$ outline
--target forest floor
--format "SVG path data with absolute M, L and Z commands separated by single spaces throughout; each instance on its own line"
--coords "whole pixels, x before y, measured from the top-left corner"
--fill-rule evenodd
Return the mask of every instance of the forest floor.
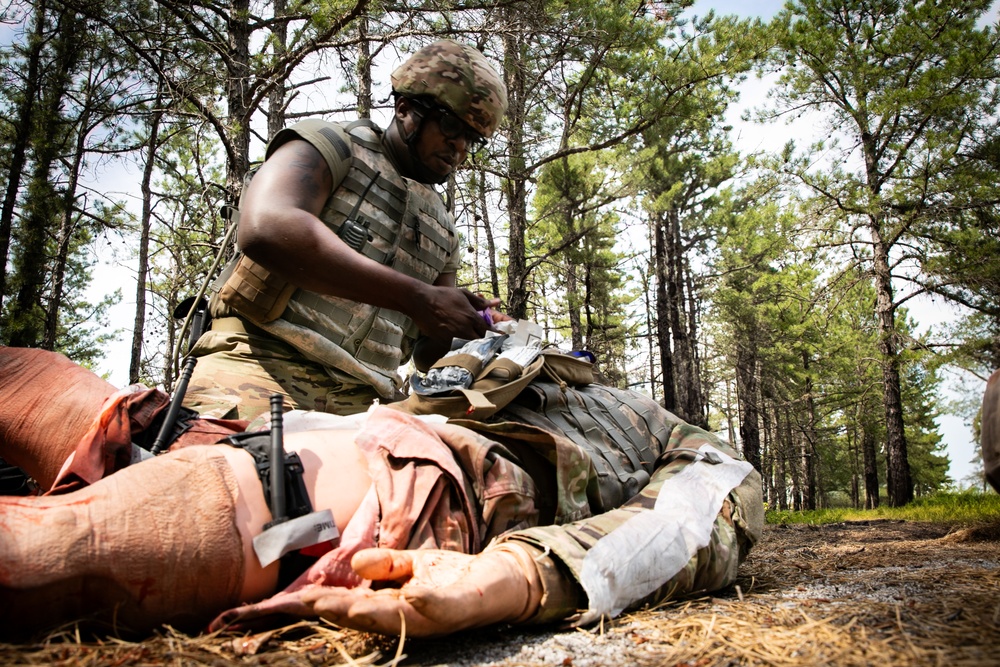
M 880 520 L 812 526 L 767 526 L 765 536 L 741 568 L 738 584 L 711 597 L 672 602 L 658 608 L 625 615 L 602 627 L 563 631 L 512 628 L 472 631 L 438 640 L 392 639 L 341 630 L 322 623 L 300 623 L 252 637 L 194 637 L 169 632 L 141 642 L 81 640 L 72 630 L 32 645 L 0 645 L 0 665 L 356 665 L 410 665 L 450 667 L 524 666 L 605 667 L 612 665 L 707 667 L 738 665 L 814 666 L 1000 665 L 1000 523 L 960 528 L 938 523 Z

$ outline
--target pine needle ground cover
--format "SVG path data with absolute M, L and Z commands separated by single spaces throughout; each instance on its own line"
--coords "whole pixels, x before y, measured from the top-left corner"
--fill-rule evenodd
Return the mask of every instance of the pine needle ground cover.
M 81 636 L 72 628 L 30 644 L 0 646 L 0 665 L 396 665 L 604 667 L 614 665 L 706 667 L 736 665 L 920 665 L 977 666 L 998 664 L 996 643 L 1000 633 L 1000 515 L 993 513 L 1000 497 L 986 495 L 976 515 L 961 522 L 885 518 L 876 513 L 862 513 L 872 518 L 822 523 L 792 523 L 789 515 L 772 515 L 763 539 L 742 568 L 736 585 L 713 596 L 681 601 L 623 616 L 598 628 L 561 631 L 516 628 L 479 630 L 437 640 L 392 639 L 343 630 L 318 622 L 297 623 L 259 635 L 190 637 L 167 630 L 141 642 Z

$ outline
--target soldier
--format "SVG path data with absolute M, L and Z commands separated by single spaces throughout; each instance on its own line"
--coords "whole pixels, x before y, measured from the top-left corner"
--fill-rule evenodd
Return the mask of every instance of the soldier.
M 327 511 L 340 536 L 306 546 L 274 563 L 261 558 L 256 542 L 273 516 L 254 442 L 268 434 L 249 434 L 233 441 L 240 446 L 190 445 L 101 476 L 105 463 L 139 436 L 129 424 L 143 424 L 143 409 L 118 410 L 126 396 L 53 352 L 0 348 L 0 452 L 48 483 L 55 476 L 59 455 L 45 456 L 44 440 L 63 455 L 97 431 L 106 431 L 107 442 L 95 450 L 77 446 L 69 468 L 94 471 L 93 482 L 64 495 L 0 499 L 0 633 L 10 636 L 99 613 L 122 629 L 149 630 L 164 622 L 194 630 L 219 613 L 211 628 L 294 616 L 326 618 L 343 626 L 391 634 L 430 636 L 497 623 L 589 623 L 640 604 L 727 586 L 735 579 L 738 565 L 763 529 L 760 475 L 715 436 L 685 424 L 644 396 L 593 384 L 575 387 L 540 382 L 486 423 L 421 418 L 384 406 L 354 417 L 295 412 L 285 418 L 286 445 L 301 461 L 301 480 L 308 497 L 303 517 Z
M 984 395 L 981 414 L 980 444 L 984 467 L 985 478 L 996 491 L 1000 494 L 1000 368 L 992 373 L 988 380 Z
M 398 368 L 411 359 L 422 370 L 448 350 L 453 337 L 472 339 L 484 335 L 488 322 L 481 312 L 500 303 L 456 288 L 459 239 L 452 215 L 433 186 L 445 182 L 466 157 L 494 134 L 508 105 L 502 79 L 477 49 L 444 39 L 419 50 L 391 74 L 395 115 L 384 131 L 366 119 L 347 124 L 306 119 L 276 134 L 267 148 L 265 161 L 245 188 L 239 208 L 238 241 L 241 253 L 216 282 L 210 307 L 213 323 L 191 351 L 198 361 L 183 404 L 211 418 L 251 419 L 267 409 L 270 394 L 282 393 L 291 407 L 344 414 L 363 411 L 376 399 L 389 401 L 400 398 Z

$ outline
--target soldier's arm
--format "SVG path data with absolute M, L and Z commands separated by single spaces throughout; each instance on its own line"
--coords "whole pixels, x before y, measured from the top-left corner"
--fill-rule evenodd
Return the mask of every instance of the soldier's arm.
M 277 148 L 263 164 L 248 186 L 242 203 L 239 236 L 240 247 L 248 257 L 297 286 L 311 291 L 396 310 L 410 316 L 424 335 L 449 340 L 452 336 L 475 338 L 485 334 L 486 324 L 476 311 L 477 302 L 467 293 L 452 287 L 429 285 L 367 258 L 351 249 L 318 218 L 333 186 L 329 167 L 319 152 L 305 140 L 291 140 Z

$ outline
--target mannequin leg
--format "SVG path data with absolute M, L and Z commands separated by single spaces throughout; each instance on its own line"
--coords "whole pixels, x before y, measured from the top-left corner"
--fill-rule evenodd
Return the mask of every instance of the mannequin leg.
M 146 631 L 162 623 L 198 630 L 215 614 L 241 601 L 247 569 L 245 544 L 269 516 L 264 505 L 263 516 L 252 522 L 246 522 L 248 502 L 256 509 L 264 502 L 250 456 L 230 447 L 192 447 L 127 468 L 81 490 L 63 496 L 0 499 L 0 635 L 19 636 L 85 617 L 113 625 L 118 630 Z M 266 592 L 273 592 L 277 571 L 270 572 Z
M 116 391 L 114 386 L 63 356 L 49 351 L 21 348 L 0 347 L 0 455 L 11 464 L 21 467 L 45 489 L 49 488 L 66 458 L 92 425 L 106 399 Z

